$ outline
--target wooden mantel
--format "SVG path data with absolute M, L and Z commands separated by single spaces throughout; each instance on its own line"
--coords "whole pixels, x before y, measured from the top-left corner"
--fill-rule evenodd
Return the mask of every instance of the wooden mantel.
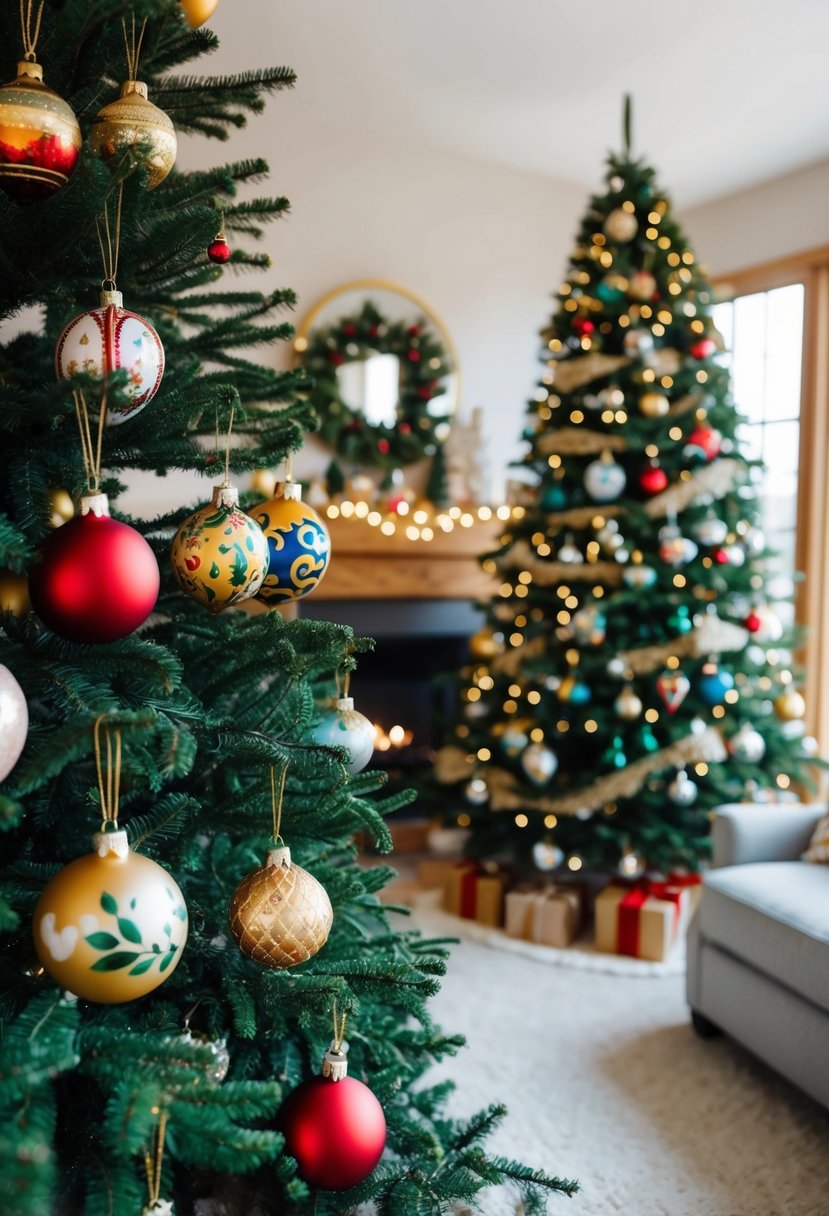
M 437 531 L 431 541 L 409 540 L 400 526 L 395 534 L 388 536 L 362 519 L 326 519 L 332 542 L 332 554 L 328 570 L 314 595 L 315 600 L 402 599 L 478 600 L 492 597 L 497 587 L 496 579 L 482 571 L 477 559 L 480 555 L 496 548 L 505 523 L 496 519 L 475 522 L 467 528 L 457 525 L 448 533 Z

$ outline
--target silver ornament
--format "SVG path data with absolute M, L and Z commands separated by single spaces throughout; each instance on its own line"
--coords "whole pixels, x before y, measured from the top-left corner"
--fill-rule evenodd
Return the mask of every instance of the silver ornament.
M 736 760 L 746 763 L 758 763 L 763 759 L 766 749 L 765 741 L 760 733 L 746 722 L 731 738 L 727 745 L 730 752 Z
M 20 686 L 15 677 L 7 667 L 0 665 L 0 781 L 4 780 L 15 766 L 25 746 L 28 729 L 28 709 L 26 699 Z
M 723 543 L 728 533 L 728 526 L 724 521 L 712 515 L 705 518 L 692 530 L 696 539 L 702 544 L 709 547 L 719 546 Z
M 552 779 L 558 768 L 558 760 L 554 752 L 540 743 L 532 743 L 524 751 L 521 756 L 521 765 L 528 778 L 536 785 L 542 786 Z
M 615 462 L 609 454 L 605 453 L 601 458 L 590 463 L 587 467 L 584 474 L 584 485 L 593 500 L 602 503 L 613 502 L 623 491 L 626 484 L 626 475 L 622 466 Z
M 673 567 L 678 568 L 687 564 L 697 555 L 698 549 L 695 543 L 682 535 L 679 528 L 675 525 L 666 525 L 660 529 L 658 534 L 659 544 L 659 557 L 667 564 Z
M 626 850 L 620 859 L 618 868 L 620 873 L 629 878 L 639 878 L 645 873 L 646 865 L 645 861 L 639 854 L 632 850 Z
M 608 661 L 606 670 L 611 677 L 622 679 L 624 678 L 627 670 L 627 666 L 624 660 L 618 657 L 616 657 Z
M 568 536 L 558 552 L 557 559 L 561 562 L 571 564 L 579 564 L 583 562 L 583 556 L 581 552 L 574 544 L 572 536 Z
M 551 842 L 542 840 L 535 843 L 532 849 L 532 858 L 537 869 L 548 872 L 561 865 L 564 859 L 563 851 Z
M 685 770 L 680 770 L 667 788 L 669 796 L 676 805 L 683 806 L 691 806 L 695 801 L 698 794 L 698 789 L 695 783 L 690 780 Z
M 649 330 L 630 329 L 625 332 L 623 341 L 624 351 L 627 356 L 632 358 L 639 357 L 645 357 L 653 351 L 654 345 L 653 336 Z
M 485 780 L 478 778 L 474 778 L 467 783 L 464 788 L 464 796 L 469 803 L 476 806 L 484 805 L 489 800 L 489 791 Z

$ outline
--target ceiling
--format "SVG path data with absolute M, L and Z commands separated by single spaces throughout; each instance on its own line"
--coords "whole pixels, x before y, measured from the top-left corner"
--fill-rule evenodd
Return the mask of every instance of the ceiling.
M 578 2 L 569 0 L 295 0 L 222 0 L 212 23 L 222 40 L 220 71 L 287 63 L 299 73 L 298 99 L 314 126 L 434 147 L 589 186 L 597 183 L 605 153 L 621 144 L 621 97 L 628 91 L 634 96 L 634 149 L 651 159 L 679 205 L 686 208 L 829 157 L 829 74 L 825 66 L 829 29 L 827 0 L 639 0 Z

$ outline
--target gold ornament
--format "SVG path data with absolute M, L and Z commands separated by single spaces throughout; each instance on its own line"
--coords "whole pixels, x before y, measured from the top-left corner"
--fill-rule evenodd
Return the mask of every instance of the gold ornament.
M 36 907 L 33 923 L 35 947 L 39 960 L 50 975 L 61 986 L 83 999 L 105 1004 L 129 1002 L 154 990 L 172 974 L 180 959 L 187 936 L 188 918 L 182 894 L 172 876 L 152 859 L 131 851 L 125 831 L 102 831 L 93 838 L 94 851 L 68 864 L 49 881 Z
M 49 491 L 49 500 L 50 522 L 53 527 L 58 527 L 75 517 L 75 508 L 72 498 L 65 489 L 54 489 Z
M 669 411 L 670 407 L 670 403 L 668 399 L 664 394 L 654 391 L 650 391 L 643 394 L 638 401 L 638 408 L 643 415 L 650 418 L 664 417 Z
M 258 523 L 238 507 L 238 489 L 226 483 L 214 487 L 211 504 L 204 506 L 186 519 L 175 536 L 171 552 L 171 562 L 174 574 L 181 588 L 215 613 L 252 597 L 259 591 L 268 569 L 268 543 Z
M 470 638 L 469 643 L 470 654 L 474 657 L 480 659 L 490 659 L 495 657 L 503 651 L 503 644 L 497 640 L 490 626 L 485 626 Z
M 774 702 L 774 708 L 777 715 L 782 721 L 790 721 L 802 719 L 806 712 L 806 705 L 805 700 L 800 692 L 794 689 L 790 689 L 778 696 Z
M 180 0 L 181 6 L 188 22 L 192 28 L 197 28 L 206 23 L 218 7 L 219 0 Z
M 78 161 L 82 144 L 81 131 L 73 111 L 65 101 L 43 83 L 43 69 L 37 62 L 23 60 L 18 63 L 18 73 L 16 79 L 0 87 L 0 186 L 15 200 L 21 202 L 35 201 L 49 196 L 62 186 L 73 173 Z
M 229 926 L 242 953 L 267 968 L 288 968 L 308 960 L 320 950 L 327 940 L 333 920 L 333 911 L 326 890 L 311 874 L 291 861 L 290 850 L 286 847 L 269 849 L 265 863 L 245 877 L 234 892 L 229 909 Z
M 619 243 L 627 243 L 634 238 L 638 230 L 638 222 L 634 213 L 619 207 L 608 214 L 603 224 L 603 232 L 612 240 Z
M 149 101 L 147 85 L 139 80 L 127 80 L 122 86 L 119 98 L 105 106 L 93 120 L 90 132 L 90 144 L 96 155 L 106 160 L 135 153 L 137 161 L 149 172 L 148 189 L 154 189 L 166 178 L 175 163 L 177 148 L 176 134 L 172 121 L 166 113 Z
M 0 570 L 0 612 L 9 612 L 14 616 L 19 618 L 25 616 L 33 610 L 29 596 L 28 581 L 26 576 L 7 569 Z
M 630 684 L 626 684 L 615 700 L 614 707 L 617 714 L 623 721 L 634 721 L 641 715 L 643 707 L 641 700 Z

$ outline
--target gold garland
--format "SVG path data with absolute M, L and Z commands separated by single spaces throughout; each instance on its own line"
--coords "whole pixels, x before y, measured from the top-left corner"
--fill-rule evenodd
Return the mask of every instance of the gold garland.
M 519 646 L 503 652 L 495 657 L 490 664 L 492 671 L 497 674 L 517 675 L 525 661 L 545 654 L 547 650 L 547 639 L 542 636 L 539 636 Z
M 503 557 L 496 559 L 499 571 L 505 575 L 511 570 L 525 571 L 532 576 L 532 581 L 540 586 L 549 586 L 561 583 L 590 581 L 608 586 L 619 586 L 623 576 L 623 567 L 613 562 L 572 562 L 550 561 L 539 558 L 525 541 L 517 541 Z
M 644 509 L 646 514 L 651 518 L 656 519 L 678 514 L 704 494 L 709 494 L 716 499 L 721 498 L 733 489 L 745 467 L 741 460 L 722 458 L 703 468 L 686 481 L 679 481 L 646 503 Z
M 535 446 L 538 453 L 545 456 L 552 454 L 577 455 L 599 454 L 605 451 L 619 452 L 627 450 L 627 441 L 623 435 L 594 431 L 578 426 L 573 427 L 558 428 L 543 434 L 536 440 Z
M 565 393 L 569 393 L 601 377 L 608 376 L 629 365 L 631 361 L 628 357 L 609 355 L 597 352 L 569 360 L 555 361 L 553 365 L 553 382 L 555 389 Z
M 702 658 L 709 654 L 719 654 L 730 651 L 742 651 L 749 641 L 749 633 L 742 627 L 713 616 L 704 616 L 700 624 L 683 636 L 663 644 L 655 645 L 621 653 L 619 657 L 634 675 L 645 675 L 665 664 L 669 656 Z
M 591 506 L 573 508 L 567 511 L 549 513 L 546 518 L 548 526 L 553 527 L 559 526 L 575 528 L 587 527 L 597 515 L 602 517 L 606 520 L 626 513 L 626 509 L 618 504 L 595 504 Z

